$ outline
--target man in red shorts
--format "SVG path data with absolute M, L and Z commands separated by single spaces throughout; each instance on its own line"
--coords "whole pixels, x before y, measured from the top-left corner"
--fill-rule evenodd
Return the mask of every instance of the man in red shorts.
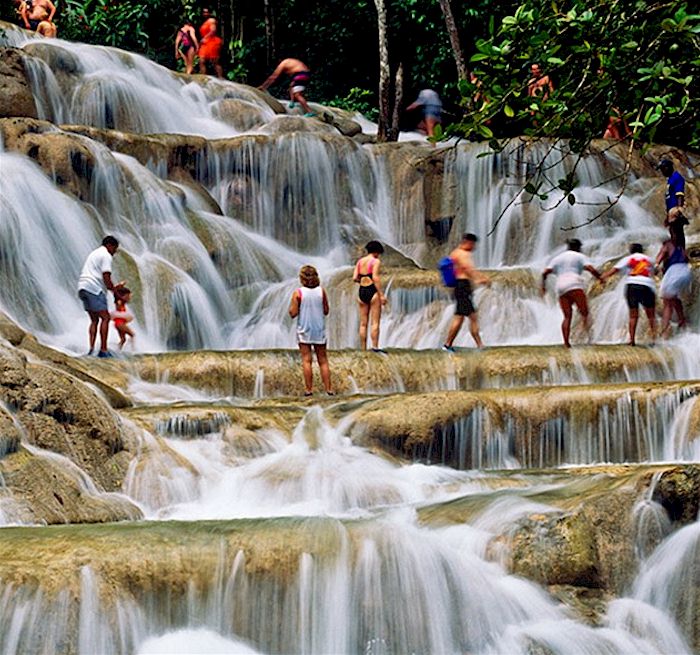
M 552 272 L 557 276 L 556 289 L 564 317 L 561 327 L 565 347 L 570 348 L 570 335 L 573 310 L 575 305 L 581 315 L 586 332 L 590 337 L 590 329 L 589 312 L 583 276 L 583 270 L 590 272 L 596 279 L 601 280 L 601 275 L 581 252 L 581 242 L 577 239 L 570 239 L 567 243 L 567 250 L 553 258 L 542 274 L 542 296 L 546 291 L 546 279 Z

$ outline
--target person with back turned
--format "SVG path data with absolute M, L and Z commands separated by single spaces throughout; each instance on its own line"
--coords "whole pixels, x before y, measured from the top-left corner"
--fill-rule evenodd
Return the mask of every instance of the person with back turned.
M 204 8 L 202 12 L 203 21 L 199 29 L 200 35 L 200 39 L 198 52 L 199 60 L 199 70 L 200 74 L 207 74 L 208 68 L 212 68 L 218 78 L 224 78 L 223 69 L 220 62 L 221 50 L 224 42 L 218 34 L 218 26 L 217 19 L 209 8 Z
M 601 275 L 581 252 L 581 240 L 573 238 L 567 242 L 567 250 L 553 258 L 542 274 L 542 296 L 546 291 L 546 278 L 553 273 L 557 276 L 556 289 L 564 317 L 561 328 L 565 348 L 571 347 L 570 340 L 570 332 L 574 306 L 576 306 L 583 320 L 584 328 L 590 339 L 590 330 L 589 311 L 582 272 L 585 270 L 591 273 L 596 279 L 600 280 Z
M 449 329 L 447 338 L 442 349 L 449 352 L 454 352 L 453 344 L 461 328 L 465 316 L 469 318 L 470 326 L 470 332 L 478 348 L 484 347 L 479 332 L 477 309 L 472 298 L 473 286 L 480 284 L 490 285 L 490 278 L 476 269 L 473 262 L 472 253 L 476 246 L 479 237 L 471 233 L 465 233 L 462 237 L 460 244 L 449 256 L 453 263 L 456 285 L 454 289 L 454 295 L 456 303 L 455 312 Z
M 669 230 L 672 242 L 676 246 L 682 249 L 686 247 L 684 228 L 689 222 L 682 211 L 685 204 L 685 178 L 677 171 L 675 171 L 673 162 L 668 159 L 662 159 L 659 163 L 657 167 L 667 179 L 667 184 L 665 194 L 666 217 L 664 224 Z
M 100 349 L 97 357 L 104 358 L 113 357 L 107 347 L 110 318 L 107 300 L 106 291 L 114 291 L 124 286 L 124 281 L 114 285 L 111 278 L 112 268 L 112 260 L 119 247 L 119 241 L 114 236 L 106 236 L 102 241 L 102 245 L 90 253 L 85 261 L 79 277 L 78 286 L 78 295 L 84 307 L 90 318 L 89 335 L 89 355 L 93 354 L 99 323 L 100 341 Z

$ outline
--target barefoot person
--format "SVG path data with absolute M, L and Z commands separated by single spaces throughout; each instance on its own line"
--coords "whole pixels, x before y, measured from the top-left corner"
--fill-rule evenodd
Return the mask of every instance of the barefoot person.
M 189 19 L 184 19 L 182 27 L 178 30 L 175 42 L 175 55 L 176 63 L 179 58 L 182 58 L 185 65 L 185 74 L 192 74 L 194 66 L 194 59 L 199 47 L 195 30 L 192 23 Z
M 359 259 L 355 267 L 353 275 L 353 281 L 359 284 L 359 293 L 358 304 L 360 315 L 360 324 L 359 328 L 360 348 L 365 351 L 367 347 L 367 338 L 368 324 L 371 320 L 371 331 L 372 351 L 377 352 L 385 352 L 379 348 L 379 336 L 382 306 L 386 305 L 386 298 L 383 293 L 380 276 L 380 257 L 384 251 L 382 244 L 373 240 L 368 243 L 366 247 L 367 255 Z
M 406 111 L 411 111 L 420 107 L 422 111 L 423 117 L 422 121 L 419 123 L 418 128 L 424 131 L 429 138 L 433 137 L 436 125 L 441 124 L 442 102 L 438 93 L 431 89 L 424 89 L 420 91 L 416 100 L 406 108 Z
M 217 20 L 209 8 L 205 8 L 202 12 L 203 22 L 199 29 L 200 35 L 200 41 L 198 53 L 199 57 L 199 70 L 200 74 L 207 74 L 208 68 L 213 68 L 217 77 L 223 78 L 223 69 L 220 63 L 220 58 L 223 41 L 217 34 L 218 28 Z
M 685 204 L 685 179 L 679 172 L 675 170 L 673 162 L 668 159 L 662 159 L 657 167 L 667 179 L 667 184 L 665 192 L 665 203 L 667 214 L 664 224 L 669 230 L 670 235 L 674 245 L 684 249 L 686 245 L 684 229 L 689 223 L 683 212 L 683 208 Z
M 128 324 L 133 321 L 134 317 L 128 310 L 128 305 L 131 301 L 131 290 L 125 287 L 120 287 L 114 289 L 115 305 L 115 311 L 110 314 L 119 337 L 119 347 L 122 351 L 128 337 L 131 337 L 131 347 L 133 351 L 135 334 L 133 328 Z
M 259 88 L 262 90 L 266 90 L 283 74 L 290 78 L 289 92 L 290 102 L 290 109 L 296 103 L 300 104 L 306 115 L 313 116 L 315 114 L 308 104 L 303 94 L 310 80 L 311 73 L 308 67 L 300 60 L 293 58 L 283 59 L 272 73 Z
M 472 298 L 473 287 L 479 284 L 490 285 L 489 277 L 477 270 L 474 265 L 471 252 L 475 249 L 478 240 L 477 236 L 471 233 L 465 233 L 459 246 L 451 252 L 450 257 L 453 263 L 456 282 L 454 293 L 456 304 L 455 311 L 443 349 L 450 352 L 454 352 L 453 344 L 461 328 L 465 316 L 469 318 L 469 326 L 470 332 L 478 348 L 484 347 L 479 332 L 478 317 L 477 310 Z
M 643 245 L 634 242 L 630 247 L 630 254 L 616 263 L 613 268 L 605 272 L 601 277 L 601 283 L 619 272 L 626 274 L 625 295 L 629 310 L 629 345 L 636 345 L 636 331 L 639 314 L 639 305 L 643 307 L 647 317 L 653 343 L 656 338 L 656 311 L 655 307 L 656 297 L 656 287 L 654 277 L 654 263 L 648 256 L 643 253 Z
M 677 314 L 679 330 L 686 326 L 686 320 L 682 301 L 680 296 L 688 291 L 692 283 L 692 273 L 687 254 L 685 249 L 675 244 L 672 239 L 668 239 L 663 245 L 656 258 L 657 269 L 661 264 L 664 272 L 659 292 L 663 302 L 663 312 L 660 333 L 663 338 L 669 330 L 673 312 Z
M 570 334 L 573 311 L 573 307 L 576 306 L 583 320 L 584 328 L 590 340 L 590 328 L 589 313 L 583 275 L 584 270 L 589 272 L 600 281 L 601 275 L 581 252 L 581 241 L 574 238 L 567 242 L 567 250 L 553 258 L 542 274 L 542 296 L 546 291 L 546 278 L 553 273 L 557 276 L 556 290 L 564 317 L 561 327 L 564 344 L 567 348 L 571 347 L 570 340 Z
M 307 265 L 301 268 L 299 277 L 302 286 L 293 292 L 289 308 L 289 316 L 297 319 L 297 338 L 302 358 L 302 365 L 305 388 L 305 396 L 313 395 L 312 348 L 315 352 L 324 388 L 328 395 L 334 395 L 331 386 L 331 378 L 327 355 L 326 346 L 325 316 L 329 315 L 329 304 L 325 290 L 321 287 L 317 270 L 313 266 Z
M 99 358 L 113 357 L 107 347 L 110 314 L 108 310 L 106 291 L 114 291 L 124 286 L 124 281 L 114 285 L 111 278 L 112 266 L 112 259 L 119 246 L 118 240 L 112 236 L 106 236 L 102 241 L 102 245 L 89 254 L 80 273 L 78 284 L 78 295 L 82 302 L 85 310 L 89 315 L 90 319 L 89 334 L 89 355 L 93 353 L 99 324 L 100 340 Z

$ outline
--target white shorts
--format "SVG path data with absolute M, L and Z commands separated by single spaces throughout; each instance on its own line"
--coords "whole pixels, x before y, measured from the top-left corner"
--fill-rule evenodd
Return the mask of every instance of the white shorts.
M 664 275 L 660 287 L 660 294 L 661 298 L 666 299 L 676 298 L 688 290 L 692 281 L 692 273 L 690 264 L 686 263 L 678 263 L 670 266 Z

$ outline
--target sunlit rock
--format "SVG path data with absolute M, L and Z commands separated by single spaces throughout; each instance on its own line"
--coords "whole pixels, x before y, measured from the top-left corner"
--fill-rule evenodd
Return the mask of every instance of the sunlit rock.
M 19 49 L 0 47 L 0 117 L 7 117 L 24 116 L 34 118 L 38 116 L 30 85 L 27 79 L 24 62 L 25 56 Z

